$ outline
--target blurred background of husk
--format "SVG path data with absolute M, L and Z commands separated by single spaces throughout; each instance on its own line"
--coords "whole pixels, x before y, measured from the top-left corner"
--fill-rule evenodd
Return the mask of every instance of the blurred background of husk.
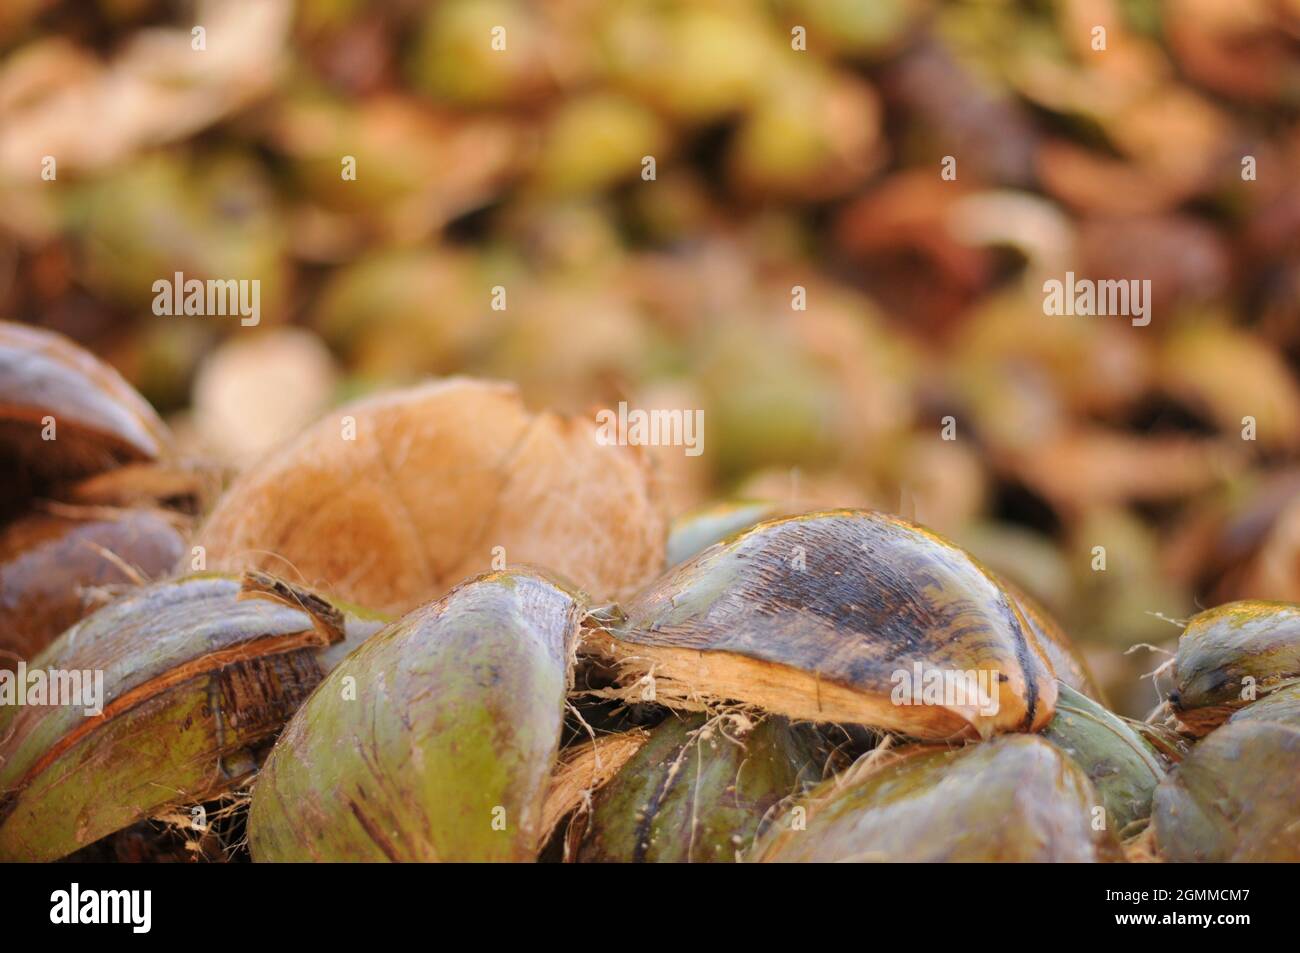
M 772 499 L 786 509 L 863 504 L 911 517 L 951 537 L 1048 606 L 1085 650 L 1118 711 L 1141 716 L 1159 700 L 1147 674 L 1165 659 L 1139 643 L 1172 650 L 1182 618 L 1234 598 L 1300 600 L 1300 5 L 1290 0 L 1073 2 L 470 0 L 222 0 L 8 0 L 0 11 L 0 315 L 66 332 L 112 362 L 170 419 L 186 449 L 238 471 L 340 401 L 385 386 L 459 372 L 517 380 L 528 402 L 578 414 L 618 405 L 705 410 L 704 453 L 652 448 L 675 515 L 725 496 Z M 1041 283 L 1068 271 L 1092 279 L 1151 279 L 1152 323 L 1136 328 L 1124 317 L 1045 316 Z M 152 283 L 180 271 L 188 278 L 259 279 L 261 319 L 154 316 Z M 41 180 L 43 156 L 57 157 L 57 179 Z M 940 178 L 944 156 L 956 158 L 956 180 Z M 205 50 L 192 49 L 193 26 L 205 28 Z M 505 27 L 506 50 L 489 45 L 496 26 Z M 1105 27 L 1106 50 L 1092 49 L 1094 27 Z

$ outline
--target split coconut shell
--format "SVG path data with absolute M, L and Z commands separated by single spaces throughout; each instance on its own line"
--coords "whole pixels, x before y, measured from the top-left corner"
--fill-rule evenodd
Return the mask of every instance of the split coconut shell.
M 346 600 L 398 615 L 443 594 L 454 584 L 488 570 L 523 564 L 543 565 L 602 597 L 618 597 L 643 584 L 662 567 L 666 529 L 648 459 L 638 448 L 599 445 L 594 421 L 528 412 L 513 385 L 455 378 L 366 399 L 329 414 L 286 448 L 242 475 L 218 504 L 197 541 L 206 547 L 209 567 L 230 571 L 256 568 L 291 576 Z
M 773 501 L 726 501 L 701 507 L 674 520 L 671 526 L 667 548 L 667 564 L 674 566 L 694 556 L 704 549 L 763 520 L 795 514 L 793 510 Z M 1005 579 L 986 569 L 990 576 L 1013 598 L 1049 661 L 1058 680 L 1105 705 L 1104 695 L 1092 675 L 1086 661 L 1061 626 L 1042 605 Z
M 24 681 L 5 671 L 0 677 L 0 860 L 51 861 L 171 806 L 194 804 L 232 789 L 256 769 L 258 749 L 272 739 L 341 653 L 380 629 L 382 621 L 364 614 L 344 613 L 313 596 L 264 576 L 241 580 L 217 576 L 198 576 L 137 589 L 76 624 L 27 666 Z M 54 678 L 45 677 L 46 693 L 37 699 L 33 672 L 62 672 L 65 694 L 53 698 Z M 73 672 L 85 693 L 98 683 L 103 694 L 65 704 Z
M 671 571 L 620 608 L 595 615 L 584 648 L 618 665 L 626 698 L 659 701 L 672 707 L 702 708 L 716 701 L 734 700 L 797 719 L 867 725 L 922 739 L 989 736 L 998 731 L 1038 731 L 1052 717 L 1058 688 L 1049 663 L 1014 600 L 962 550 L 920 527 L 874 511 L 839 510 L 762 522 L 709 548 Z M 936 679 L 951 682 L 952 690 L 932 694 L 921 690 Z
M 109 508 L 58 507 L 22 516 L 0 529 L 0 668 L 7 660 L 30 659 L 65 630 L 112 597 L 121 587 L 141 584 L 170 573 L 186 551 L 183 523 L 170 513 L 151 509 L 128 510 Z
M 51 482 L 78 479 L 131 461 L 154 460 L 165 454 L 171 444 L 168 431 L 151 407 L 116 371 L 60 334 L 24 325 L 0 321 L 0 472 L 5 474 L 7 496 L 12 500 L 40 492 Z
M 1224 722 L 1236 710 L 1300 676 L 1300 606 L 1289 603 L 1240 600 L 1213 608 L 1191 618 L 1180 638 L 1175 660 L 1175 689 L 1168 698 L 1179 721 L 1192 734 L 1203 735 Z
M 580 862 L 734 862 L 769 824 L 784 801 L 821 780 L 823 758 L 809 732 L 793 729 L 783 717 L 768 717 L 756 726 L 732 726 L 722 718 L 695 715 L 682 718 L 673 715 L 650 732 L 650 739 L 596 795 L 590 815 L 577 819 L 571 830 L 572 855 Z
M 1120 860 L 1122 856 L 1114 832 L 1094 825 L 1102 802 L 1083 770 L 1056 747 L 1036 735 L 1015 735 L 957 749 L 921 746 L 879 754 L 876 763 L 860 773 L 850 769 L 848 781 L 837 777 L 825 782 L 778 820 L 755 846 L 752 858 L 764 862 L 1083 862 Z
M 387 627 L 336 668 L 285 729 L 255 783 L 249 817 L 249 844 L 255 861 L 523 861 L 535 859 L 545 834 L 544 807 L 559 745 L 583 601 L 576 593 L 534 572 L 494 573 L 467 583 Z

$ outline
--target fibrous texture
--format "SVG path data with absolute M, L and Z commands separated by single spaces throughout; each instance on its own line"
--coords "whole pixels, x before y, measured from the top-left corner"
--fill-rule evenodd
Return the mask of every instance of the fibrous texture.
M 226 494 L 199 535 L 211 567 L 232 570 L 260 567 L 379 611 L 401 613 L 445 593 L 453 584 L 485 571 L 523 564 L 541 565 L 599 596 L 623 596 L 650 578 L 662 565 L 666 528 L 648 461 L 637 448 L 599 445 L 594 421 L 528 412 L 513 386 L 466 379 L 451 379 L 361 401 L 329 415 L 286 448 L 244 474 Z

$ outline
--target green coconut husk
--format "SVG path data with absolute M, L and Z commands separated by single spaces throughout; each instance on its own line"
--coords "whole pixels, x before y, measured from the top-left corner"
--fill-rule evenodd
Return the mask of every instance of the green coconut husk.
M 762 522 L 709 548 L 669 572 L 620 608 L 595 616 L 583 648 L 618 665 L 628 700 L 659 700 L 671 707 L 703 709 L 730 700 L 801 720 L 867 725 L 929 740 L 1041 729 L 1053 714 L 1057 683 L 1046 657 L 1013 599 L 962 550 L 920 527 L 878 512 L 838 510 Z M 981 705 L 973 698 L 921 704 L 898 702 L 899 675 L 917 668 L 944 673 L 984 673 L 993 704 Z
M 459 586 L 439 600 L 418 608 L 379 633 L 335 668 L 287 726 L 255 782 L 249 817 L 249 844 L 254 861 L 521 861 L 534 859 L 546 833 L 544 806 L 558 750 L 583 600 L 570 590 L 530 571 L 493 573 Z
M 1121 837 L 1136 823 L 1145 821 L 1149 817 L 1152 794 L 1165 773 L 1164 767 L 1147 742 L 1124 720 L 1075 690 L 1061 685 L 1056 714 L 1043 731 L 1042 736 L 1056 745 L 1082 768 L 1094 785 L 1106 809 L 1107 825 Z
M 1035 735 L 1010 735 L 958 749 L 934 746 L 915 746 L 875 757 L 869 769 L 826 781 L 779 819 L 754 847 L 751 857 L 762 862 L 939 862 L 1080 862 L 1120 860 L 1123 856 L 1113 830 L 1096 823 L 1102 800 L 1082 768 L 1049 742 Z
M 1201 736 L 1224 722 L 1234 712 L 1271 691 L 1300 678 L 1300 606 L 1289 603 L 1239 600 L 1199 613 L 1189 621 L 1180 639 L 1174 665 L 1175 689 L 1170 696 L 1171 707 L 1182 725 L 1190 732 Z
M 673 566 L 690 558 L 706 548 L 764 519 L 774 517 L 781 512 L 782 506 L 776 502 L 739 500 L 714 503 L 695 509 L 675 519 L 670 527 L 666 551 L 666 565 Z
M 1300 728 L 1263 720 L 1244 720 L 1223 725 L 1199 741 L 1189 755 L 1159 784 L 1153 799 L 1152 825 L 1157 850 L 1162 859 L 1177 862 L 1300 862 L 1300 801 L 1296 779 L 1300 777 Z
M 1233 713 L 1228 720 L 1228 724 L 1255 721 L 1277 723 L 1300 729 L 1300 682 L 1279 688 L 1260 699 Z
M 318 682 L 338 651 L 359 643 L 382 626 L 382 620 L 341 611 L 296 588 L 261 575 L 243 580 L 206 574 L 135 590 L 74 625 L 29 664 L 28 671 L 102 672 L 102 712 L 87 716 L 84 705 L 0 705 L 0 860 L 55 860 L 130 824 L 231 791 L 255 771 L 259 755 Z
M 671 716 L 650 732 L 649 740 L 596 795 L 589 816 L 570 830 L 571 855 L 581 862 L 733 862 L 771 820 L 780 803 L 821 778 L 823 759 L 809 732 L 792 728 L 784 718 L 768 717 L 754 727 L 746 719 L 698 714 L 685 717 Z

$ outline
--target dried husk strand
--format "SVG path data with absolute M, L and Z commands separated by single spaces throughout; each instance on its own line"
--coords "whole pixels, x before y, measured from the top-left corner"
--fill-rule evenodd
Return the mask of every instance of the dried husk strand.
M 543 860 L 558 850 L 557 860 L 571 859 L 567 843 L 567 834 L 575 822 L 583 822 L 591 809 L 595 792 L 619 774 L 623 767 L 649 740 L 650 732 L 640 727 L 620 732 L 596 735 L 585 741 L 562 749 L 550 781 L 542 812 L 542 842 L 548 845 L 538 860 Z M 557 830 L 563 837 L 555 838 Z
M 117 830 L 180 805 L 194 804 L 235 788 L 255 771 L 260 753 L 339 657 L 382 627 L 384 620 L 356 609 L 345 613 L 279 580 L 202 575 L 153 585 L 130 592 L 72 627 L 29 664 L 29 671 L 81 672 L 88 687 L 97 672 L 102 678 L 101 711 L 86 715 L 87 698 L 76 704 L 0 705 L 0 860 L 55 860 Z
M 490 574 L 460 585 L 438 601 L 420 607 L 386 628 L 335 668 L 286 727 L 254 785 L 249 817 L 249 845 L 255 861 L 522 861 L 535 859 L 555 817 L 544 808 L 556 762 L 585 597 L 531 569 Z
M 583 649 L 620 667 L 623 687 L 612 692 L 633 701 L 656 700 L 675 708 L 700 709 L 731 700 L 797 719 L 867 725 L 927 740 L 990 736 L 996 732 L 1040 730 L 1053 715 L 1057 681 L 1032 629 L 1012 598 L 962 550 L 913 524 L 874 511 L 838 510 L 762 522 L 706 549 L 669 572 L 622 606 L 610 606 L 589 616 Z M 984 676 L 991 704 L 981 705 L 973 698 L 937 704 L 899 704 L 896 699 L 899 674 L 917 669 Z
M 1135 733 L 1140 737 L 1147 746 L 1157 757 L 1166 770 L 1183 759 L 1191 751 L 1194 741 L 1164 721 L 1141 721 L 1121 716 L 1122 721 Z M 1163 704 L 1156 714 L 1164 709 Z

